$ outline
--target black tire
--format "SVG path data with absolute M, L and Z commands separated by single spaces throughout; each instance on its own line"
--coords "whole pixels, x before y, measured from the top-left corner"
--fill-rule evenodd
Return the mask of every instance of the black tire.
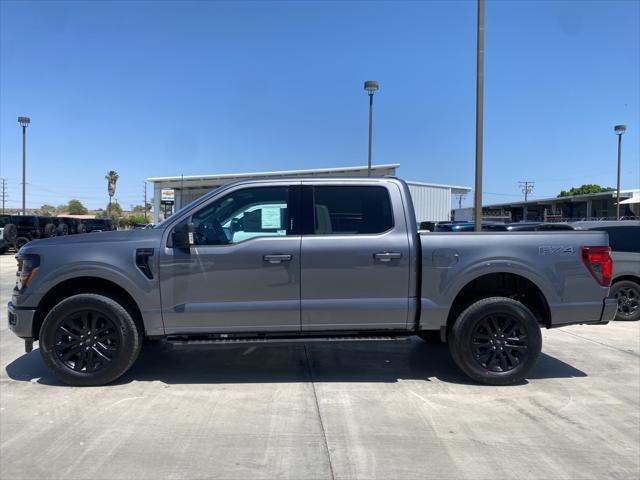
M 52 237 L 56 235 L 56 227 L 54 224 L 50 223 L 48 224 L 46 224 L 44 229 L 44 233 L 46 237 Z
M 461 313 L 451 328 L 448 340 L 449 348 L 454 361 L 464 373 L 477 382 L 490 385 L 506 385 L 521 382 L 535 365 L 541 352 L 542 338 L 539 326 L 535 317 L 528 308 L 521 303 L 506 297 L 491 297 L 477 301 Z
M 25 245 L 30 241 L 28 238 L 24 237 L 17 237 L 15 241 L 15 248 L 16 252 L 20 250 L 21 247 Z
M 68 235 L 69 231 L 69 228 L 67 224 L 63 223 L 59 223 L 57 229 L 57 235 L 62 236 Z
M 628 280 L 623 280 L 613 284 L 610 290 L 610 297 L 616 298 L 618 302 L 618 306 L 615 320 L 620 321 L 638 321 L 640 318 L 640 285 L 634 281 Z
M 77 225 L 77 229 L 76 229 L 78 234 L 85 233 L 86 233 L 87 230 L 85 225 L 80 223 L 80 224 Z
M 4 240 L 8 243 L 12 243 L 16 241 L 17 237 L 17 228 L 15 224 L 14 224 L 8 223 L 10 224 L 6 224 L 3 228 L 3 234 Z
M 429 344 L 439 344 L 443 343 L 441 339 L 439 330 L 426 330 L 418 332 L 417 336 L 425 342 Z
M 90 386 L 107 384 L 117 379 L 129 369 L 136 359 L 140 351 L 142 339 L 130 312 L 114 299 L 99 294 L 80 294 L 69 297 L 57 304 L 49 313 L 45 319 L 40 330 L 39 340 L 40 352 L 46 366 L 58 379 L 67 384 L 77 386 Z

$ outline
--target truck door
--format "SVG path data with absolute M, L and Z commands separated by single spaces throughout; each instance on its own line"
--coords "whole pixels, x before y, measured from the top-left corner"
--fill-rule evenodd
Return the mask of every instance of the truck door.
M 300 248 L 301 236 L 297 231 L 295 212 L 299 204 L 300 186 L 242 186 L 204 205 L 189 218 L 193 226 L 193 244 L 190 249 L 165 248 L 160 260 L 160 273 L 163 321 L 167 333 L 184 333 L 284 331 L 298 331 L 300 327 Z
M 301 319 L 303 331 L 322 330 L 406 329 L 409 306 L 410 252 L 405 213 L 399 188 L 394 183 L 370 185 L 323 184 L 303 185 L 303 205 L 304 219 L 301 258 Z

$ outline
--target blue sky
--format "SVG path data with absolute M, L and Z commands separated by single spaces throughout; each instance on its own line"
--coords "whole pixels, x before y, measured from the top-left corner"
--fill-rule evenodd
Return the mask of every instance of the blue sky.
M 474 1 L 424 2 L 103 2 L 0 1 L 0 175 L 8 180 L 9 206 L 20 205 L 21 139 L 16 117 L 25 114 L 33 119 L 28 131 L 28 207 L 63 203 L 75 197 L 94 209 L 107 203 L 105 172 L 113 168 L 121 174 L 115 198 L 125 207 L 142 202 L 143 180 L 150 176 L 206 174 L 355 165 L 366 165 L 368 102 L 361 83 L 368 79 L 379 80 L 381 88 L 375 98 L 374 163 L 401 163 L 399 175 L 405 179 L 472 186 L 474 182 L 475 92 L 475 37 L 476 5 Z M 623 140 L 623 188 L 640 187 L 640 1 L 576 1 L 487 1 L 486 9 L 485 120 L 485 204 L 520 199 L 518 180 L 536 181 L 533 197 L 555 196 L 560 190 L 587 182 L 615 186 L 616 140 L 612 125 L 625 122 L 629 128 Z

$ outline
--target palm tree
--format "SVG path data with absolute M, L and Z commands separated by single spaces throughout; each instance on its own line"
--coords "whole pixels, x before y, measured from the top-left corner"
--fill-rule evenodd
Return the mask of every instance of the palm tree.
M 114 196 L 116 188 L 116 184 L 119 177 L 118 173 L 114 170 L 110 170 L 105 177 L 108 182 L 108 193 L 109 197 L 108 212 L 109 216 L 111 212 L 111 205 L 112 197 Z

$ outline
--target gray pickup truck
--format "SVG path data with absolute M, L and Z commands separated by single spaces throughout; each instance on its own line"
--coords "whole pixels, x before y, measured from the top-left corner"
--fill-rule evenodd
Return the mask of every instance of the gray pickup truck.
M 18 252 L 18 278 L 9 307 L 8 324 L 30 352 L 34 340 L 38 340 L 43 361 L 61 381 L 74 385 L 97 385 L 114 381 L 133 365 L 145 339 L 190 344 L 388 340 L 406 339 L 412 335 L 448 343 L 454 361 L 470 378 L 485 384 L 502 385 L 522 381 L 534 365 L 541 351 L 541 326 L 549 328 L 581 323 L 605 324 L 616 315 L 616 299 L 607 299 L 612 272 L 606 232 L 456 233 L 418 233 L 408 186 L 399 179 L 314 178 L 247 181 L 224 186 L 194 201 L 152 229 L 122 231 L 49 238 L 30 242 Z

